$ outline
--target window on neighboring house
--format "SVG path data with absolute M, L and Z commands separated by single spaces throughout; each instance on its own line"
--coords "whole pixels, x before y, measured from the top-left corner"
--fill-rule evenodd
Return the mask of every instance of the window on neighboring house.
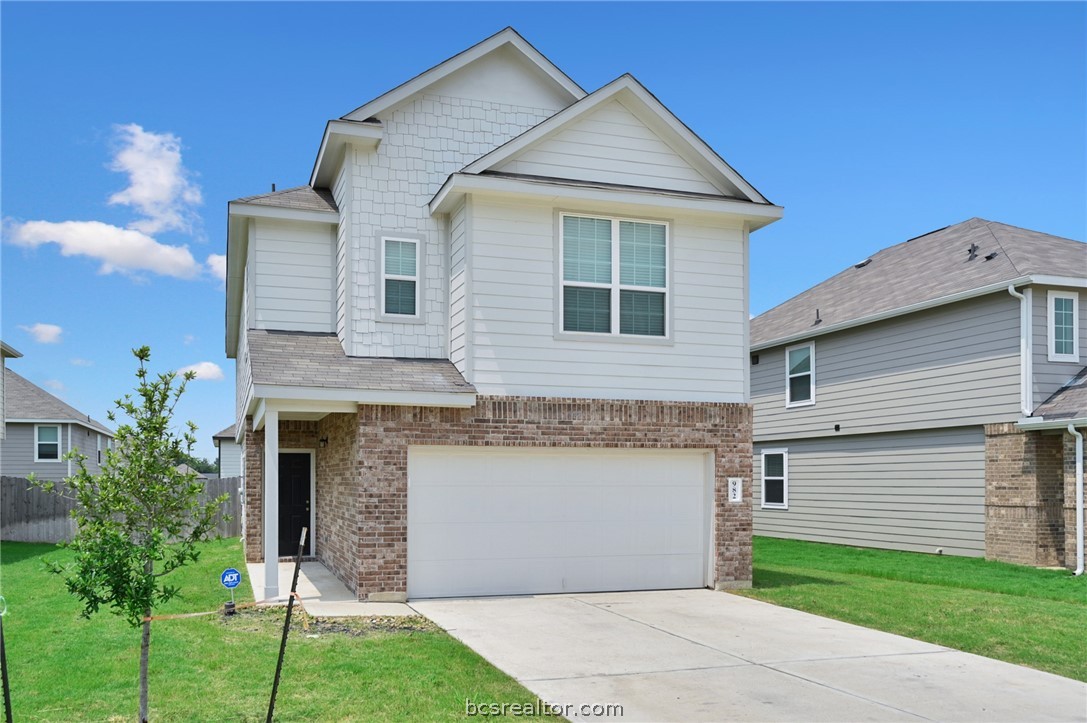
M 561 311 L 562 331 L 566 332 L 637 336 L 665 337 L 668 333 L 667 320 L 668 267 L 667 262 L 668 229 L 665 224 L 631 220 L 567 215 L 561 216 L 561 248 L 562 280 Z
M 784 449 L 769 449 L 762 452 L 762 497 L 761 508 L 767 508 L 788 509 L 788 452 Z
M 418 292 L 419 282 L 418 269 L 419 240 L 383 237 L 382 240 L 383 258 L 382 293 L 383 314 L 414 317 L 418 316 Z
M 60 461 L 60 425 L 36 425 L 35 454 L 35 461 Z
M 1048 292 L 1048 361 L 1060 361 L 1079 362 L 1079 346 L 1078 331 L 1079 325 L 1078 292 L 1052 291 Z
M 102 437 L 100 434 L 96 436 L 97 442 L 97 463 L 101 466 L 102 460 Z
M 814 354 L 814 342 L 786 348 L 786 407 L 810 405 L 815 403 Z

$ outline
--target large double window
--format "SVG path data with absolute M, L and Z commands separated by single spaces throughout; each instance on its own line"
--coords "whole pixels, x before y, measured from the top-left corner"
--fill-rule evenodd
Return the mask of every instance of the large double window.
M 644 221 L 561 214 L 561 330 L 565 332 L 635 336 L 664 337 L 668 336 L 668 228 L 665 224 Z

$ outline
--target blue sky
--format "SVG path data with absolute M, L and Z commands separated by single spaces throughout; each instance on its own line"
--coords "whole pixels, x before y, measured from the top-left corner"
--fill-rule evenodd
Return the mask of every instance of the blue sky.
M 589 91 L 630 71 L 773 202 L 785 206 L 785 219 L 752 236 L 752 311 L 759 313 L 885 246 L 975 216 L 1083 240 L 1087 223 L 1085 35 L 1087 8 L 1083 3 L 1002 3 L 436 4 L 38 4 L 5 2 L 0 5 L 2 92 L 2 337 L 26 355 L 11 367 L 100 419 L 132 382 L 131 347 L 150 343 L 157 370 L 211 361 L 225 378 L 195 381 L 179 413 L 201 426 L 198 454 L 213 456 L 210 435 L 234 419 L 234 367 L 223 351 L 224 289 L 213 271 L 215 255 L 225 254 L 226 203 L 229 199 L 307 182 L 324 124 L 509 24 Z M 100 258 L 73 253 L 91 229 Z M 111 244 L 112 273 L 102 273 L 101 244 Z M 65 246 L 41 240 L 70 230 Z M 181 257 L 158 246 L 189 247 Z M 70 221 L 102 224 L 59 227 Z

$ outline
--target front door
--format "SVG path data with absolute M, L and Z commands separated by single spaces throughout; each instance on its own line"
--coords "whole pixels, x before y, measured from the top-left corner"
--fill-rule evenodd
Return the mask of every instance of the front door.
M 279 556 L 284 557 L 293 557 L 297 555 L 300 536 L 303 526 L 308 528 L 304 554 L 311 555 L 313 531 L 310 523 L 311 487 L 311 461 L 309 453 L 279 453 Z

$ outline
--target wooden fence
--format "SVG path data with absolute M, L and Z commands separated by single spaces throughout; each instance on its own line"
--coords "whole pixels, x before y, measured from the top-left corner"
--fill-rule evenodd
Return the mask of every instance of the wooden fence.
M 3 476 L 0 480 L 0 539 L 11 541 L 53 543 L 70 540 L 75 532 L 75 524 L 69 515 L 74 506 L 72 501 L 59 495 L 31 487 L 29 481 L 23 478 Z M 226 537 L 241 536 L 241 503 L 240 494 L 241 478 L 206 479 L 205 490 L 201 496 L 202 502 L 226 494 L 230 495 L 219 514 L 214 534 Z M 229 521 L 222 519 L 226 516 L 232 517 Z

